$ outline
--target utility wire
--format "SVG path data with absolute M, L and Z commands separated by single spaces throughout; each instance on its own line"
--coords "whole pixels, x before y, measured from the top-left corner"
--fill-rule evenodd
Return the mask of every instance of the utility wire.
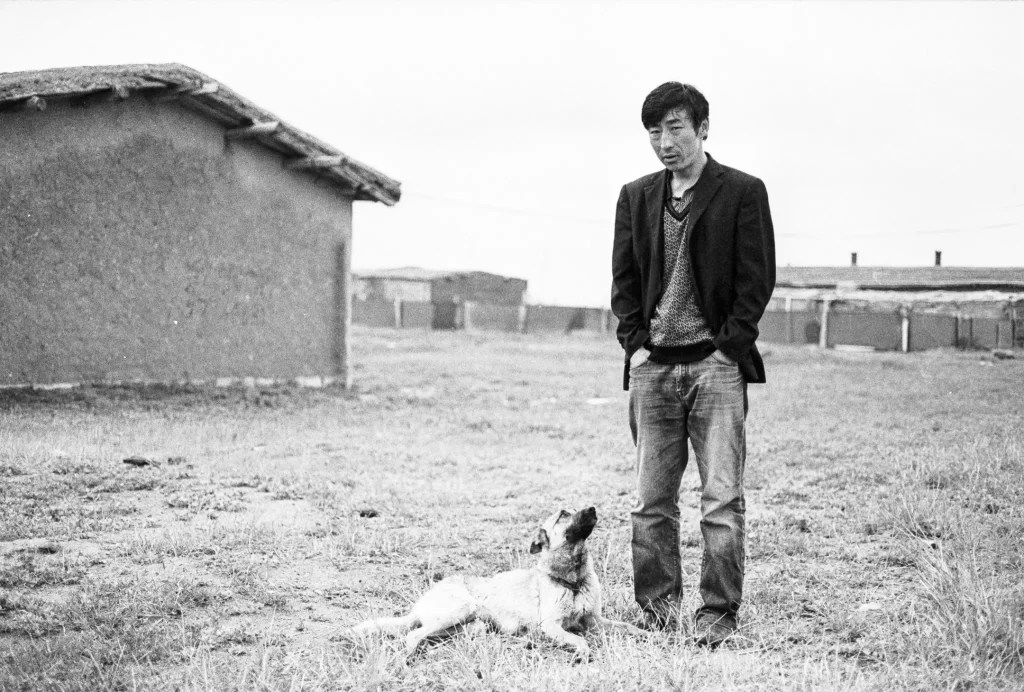
M 777 233 L 776 237 L 811 237 L 826 240 L 834 238 L 869 238 L 878 237 L 893 238 L 914 235 L 932 235 L 992 230 L 1017 226 L 1024 226 L 1024 222 L 1019 221 L 1005 223 L 959 228 L 931 229 L 924 230 L 857 233 L 838 233 L 834 235 L 825 237 L 818 234 L 805 232 L 801 233 Z
M 473 202 L 417 193 L 404 192 L 402 197 L 409 197 L 458 206 L 519 216 L 550 219 L 611 228 L 614 220 L 610 217 L 604 220 L 566 215 L 551 214 L 545 212 L 507 207 L 483 203 Z M 775 237 L 796 238 L 816 238 L 822 240 L 830 240 L 834 238 L 864 238 L 883 237 L 892 238 L 919 235 L 934 235 L 993 230 L 1024 225 L 1024 221 L 1013 221 L 1004 223 L 958 228 L 947 228 L 905 231 L 891 231 L 856 233 L 840 233 L 828 236 L 823 236 L 817 233 L 806 232 L 776 233 Z M 999 208 L 1003 210 L 1024 207 L 1023 203 Z
M 416 198 L 453 205 L 521 216 L 544 218 L 605 226 L 610 227 L 612 222 L 611 217 L 607 220 L 592 219 L 565 215 L 560 215 L 537 211 L 498 206 L 484 203 L 468 202 L 430 195 L 404 192 L 402 196 Z

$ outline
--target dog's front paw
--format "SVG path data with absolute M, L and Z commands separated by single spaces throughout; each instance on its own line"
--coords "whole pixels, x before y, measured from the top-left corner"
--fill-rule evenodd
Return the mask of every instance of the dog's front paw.
M 417 633 L 413 632 L 407 635 L 405 640 L 406 644 L 405 648 L 406 650 L 406 656 L 407 660 L 413 658 L 417 652 L 422 642 L 422 638 Z

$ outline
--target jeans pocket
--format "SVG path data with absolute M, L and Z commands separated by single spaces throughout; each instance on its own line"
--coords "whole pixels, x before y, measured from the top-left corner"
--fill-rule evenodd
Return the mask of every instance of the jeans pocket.
M 633 359 L 634 358 L 630 358 L 629 364 L 629 368 L 630 372 L 631 372 L 641 367 L 649 361 L 650 355 L 648 351 L 647 356 L 642 359 L 639 363 L 634 364 Z
M 711 358 L 720 364 L 728 366 L 736 366 L 737 362 L 719 350 L 716 349 L 711 355 Z

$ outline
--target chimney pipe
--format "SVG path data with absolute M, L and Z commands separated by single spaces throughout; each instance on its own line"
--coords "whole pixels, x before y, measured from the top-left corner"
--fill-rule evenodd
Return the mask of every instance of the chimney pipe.
M 857 266 L 857 254 L 858 253 L 855 252 L 851 253 L 851 266 Z
M 941 266 L 941 255 L 942 255 L 941 251 L 935 251 L 935 259 L 934 266 L 939 267 Z

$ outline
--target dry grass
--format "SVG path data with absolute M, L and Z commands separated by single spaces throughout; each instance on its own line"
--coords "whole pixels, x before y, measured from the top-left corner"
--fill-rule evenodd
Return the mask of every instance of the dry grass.
M 292 390 L 94 389 L 42 394 L 3 394 L 0 418 L 0 689 L 369 690 L 397 689 L 728 690 L 1018 689 L 1024 676 L 1024 544 L 1023 364 L 968 353 L 854 354 L 770 345 L 768 386 L 751 388 L 748 479 L 749 533 L 747 594 L 741 638 L 716 653 L 695 649 L 683 629 L 640 642 L 619 636 L 594 639 L 591 663 L 572 666 L 571 654 L 530 635 L 461 637 L 430 648 L 407 665 L 397 642 L 356 642 L 343 629 L 368 615 L 402 611 L 430 582 L 456 571 L 483 574 L 530 563 L 526 548 L 537 521 L 554 507 L 597 504 L 601 521 L 591 541 L 612 615 L 632 618 L 628 546 L 633 473 L 618 349 L 608 338 L 448 334 L 356 330 L 357 389 L 353 392 Z M 692 585 L 699 560 L 695 470 L 684 476 L 683 562 Z M 120 463 L 134 453 L 162 460 L 161 466 L 137 468 Z

